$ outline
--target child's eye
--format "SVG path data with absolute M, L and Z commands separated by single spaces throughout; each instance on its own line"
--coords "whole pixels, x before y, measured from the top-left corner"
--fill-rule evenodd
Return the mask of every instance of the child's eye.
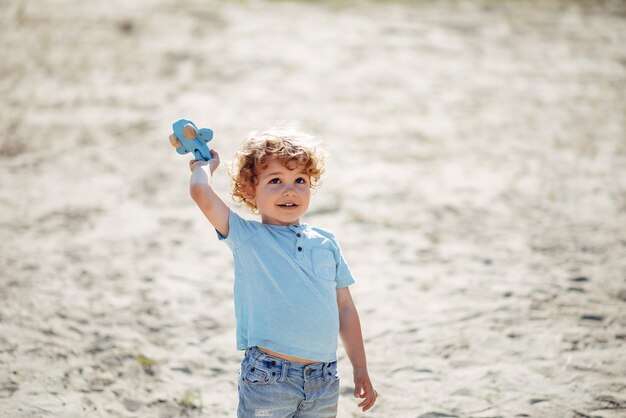
M 301 184 L 306 184 L 307 182 L 307 180 L 301 177 L 296 179 L 296 183 Z
M 274 178 L 269 181 L 269 184 L 280 184 L 281 182 L 279 178 Z

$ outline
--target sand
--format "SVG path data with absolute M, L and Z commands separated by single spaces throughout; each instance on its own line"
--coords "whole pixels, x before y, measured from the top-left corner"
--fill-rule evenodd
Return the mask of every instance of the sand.
M 185 117 L 216 131 L 213 143 L 224 161 L 214 185 L 227 200 L 230 186 L 225 167 L 248 132 L 292 120 L 321 140 L 330 152 L 327 173 L 304 221 L 334 230 L 358 281 L 352 288 L 363 325 L 371 377 L 381 397 L 369 417 L 626 417 L 626 4 L 622 1 L 248 1 L 150 0 L 91 2 L 73 0 L 1 1 L 0 13 L 0 417 L 232 417 L 237 405 L 236 378 L 242 352 L 235 351 L 231 256 L 188 196 L 188 158 L 176 154 L 167 139 L 173 121 Z M 340 417 L 362 417 L 352 396 L 351 366 L 340 347 Z

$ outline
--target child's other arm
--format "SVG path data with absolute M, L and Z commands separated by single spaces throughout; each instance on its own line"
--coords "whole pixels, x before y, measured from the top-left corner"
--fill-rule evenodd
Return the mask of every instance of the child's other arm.
M 224 236 L 228 236 L 229 228 L 229 208 L 223 200 L 216 193 L 211 186 L 212 175 L 218 167 L 220 163 L 219 156 L 215 150 L 211 149 L 212 158 L 208 161 L 194 160 L 190 160 L 190 168 L 192 172 L 190 183 L 190 192 L 191 196 L 205 216 L 218 232 Z
M 364 399 L 358 405 L 364 412 L 370 409 L 376 401 L 378 394 L 374 389 L 368 374 L 366 358 L 361 329 L 360 321 L 357 310 L 348 287 L 337 289 L 337 300 L 339 312 L 340 328 L 340 334 L 347 354 L 353 367 L 354 382 L 355 384 L 354 397 Z

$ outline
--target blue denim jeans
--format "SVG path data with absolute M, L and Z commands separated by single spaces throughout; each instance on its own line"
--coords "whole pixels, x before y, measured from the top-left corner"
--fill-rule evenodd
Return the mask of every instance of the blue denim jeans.
M 336 362 L 325 363 L 303 364 L 284 360 L 266 354 L 255 347 L 247 349 L 241 364 L 238 383 L 239 401 L 237 417 L 241 418 L 264 417 L 289 418 L 293 417 L 304 418 L 327 418 L 336 417 L 339 392 L 339 381 Z

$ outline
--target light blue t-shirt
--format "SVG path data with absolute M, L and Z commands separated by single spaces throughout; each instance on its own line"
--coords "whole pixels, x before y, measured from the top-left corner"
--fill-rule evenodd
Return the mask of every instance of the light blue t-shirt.
M 335 361 L 338 341 L 339 323 L 336 289 L 351 285 L 354 280 L 334 235 L 329 231 L 303 224 L 284 226 L 272 225 L 243 219 L 231 209 L 229 216 L 229 232 L 227 238 L 218 233 L 218 238 L 228 244 L 233 253 L 235 278 L 234 295 L 236 322 L 237 349 L 244 350 L 253 346 L 258 346 L 287 355 L 325 362 Z

